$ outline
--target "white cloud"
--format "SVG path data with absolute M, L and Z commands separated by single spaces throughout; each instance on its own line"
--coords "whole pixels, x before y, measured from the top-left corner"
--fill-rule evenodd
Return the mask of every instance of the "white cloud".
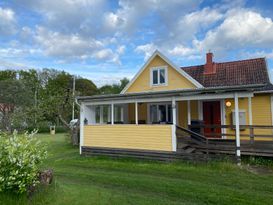
M 273 42 L 273 24 L 272 19 L 264 17 L 259 13 L 250 10 L 244 9 L 235 9 L 227 13 L 227 16 L 223 22 L 216 28 L 207 32 L 207 33 L 204 39 L 200 41 L 196 41 L 196 45 L 201 49 L 209 49 L 221 51 L 226 50 L 230 50 L 242 48 L 261 47 L 270 47 Z
M 157 48 L 153 43 L 149 43 L 151 44 L 146 44 L 137 46 L 135 50 L 138 53 L 144 53 L 144 60 L 147 60 L 153 53 Z
M 15 33 L 16 31 L 16 21 L 15 14 L 13 10 L 9 8 L 1 8 L 0 6 L 0 35 L 10 35 Z
M 101 61 L 105 61 L 120 64 L 119 55 L 123 54 L 122 53 L 123 47 L 118 47 L 118 51 L 116 52 L 109 48 L 106 48 L 107 44 L 102 41 L 97 40 L 93 38 L 85 38 L 77 34 L 72 34 L 70 35 L 46 30 L 46 28 L 42 27 L 38 27 L 35 37 L 36 42 L 41 46 L 47 56 L 54 57 L 63 61 L 80 60 L 93 59 Z

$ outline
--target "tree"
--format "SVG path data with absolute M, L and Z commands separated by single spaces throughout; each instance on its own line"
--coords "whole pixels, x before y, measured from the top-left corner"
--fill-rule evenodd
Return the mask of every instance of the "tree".
M 9 80 L 4 80 L 0 81 L 0 101 L 1 107 L 0 105 L 1 119 L 1 128 L 7 131 L 11 131 L 12 127 L 12 113 L 14 112 L 15 108 L 15 107 L 19 107 L 23 110 L 27 109 L 27 107 L 31 107 L 31 92 L 29 88 L 20 80 L 8 79 Z M 21 122 L 24 123 L 26 122 Z
M 97 94 L 98 94 L 98 89 L 95 84 L 91 81 L 87 79 L 81 78 L 77 78 L 76 81 L 76 86 L 75 91 L 76 89 L 76 95 L 81 96 L 91 96 Z
M 116 84 L 109 85 L 105 85 L 100 88 L 99 87 L 100 94 L 119 94 L 129 82 L 129 79 L 125 78 L 124 78 L 120 80 L 120 83 Z

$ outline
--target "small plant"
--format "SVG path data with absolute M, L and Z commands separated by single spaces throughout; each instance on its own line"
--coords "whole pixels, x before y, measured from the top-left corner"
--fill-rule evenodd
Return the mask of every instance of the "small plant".
M 10 136 L 0 133 L 0 191 L 11 191 L 19 193 L 27 192 L 29 186 L 36 186 L 39 182 L 37 177 L 38 175 L 39 167 L 38 167 L 42 160 L 46 158 L 47 153 L 45 148 L 34 136 L 37 132 L 33 132 L 30 134 L 18 135 L 16 131 Z

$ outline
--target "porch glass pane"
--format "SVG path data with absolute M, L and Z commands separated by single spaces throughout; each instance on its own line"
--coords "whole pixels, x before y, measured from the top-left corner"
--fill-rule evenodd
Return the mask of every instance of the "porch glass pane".
M 168 117 L 167 121 L 168 123 L 172 123 L 172 107 L 169 103 L 168 108 Z
M 165 69 L 160 69 L 160 84 L 164 84 L 165 82 Z
M 166 105 L 159 105 L 158 110 L 159 108 L 159 122 L 166 122 L 166 113 L 167 115 L 166 110 Z
M 153 70 L 153 84 L 158 84 L 158 70 Z
M 105 124 L 110 123 L 110 106 L 106 105 L 104 105 L 103 108 L 103 123 Z
M 100 106 L 96 106 L 95 109 L 95 121 L 97 124 L 100 123 Z
M 123 114 L 122 109 L 123 111 L 123 107 L 119 106 L 115 106 L 114 111 L 114 121 L 117 123 L 121 123 L 123 120 L 123 115 L 122 117 Z
M 152 123 L 157 123 L 158 122 L 157 115 L 157 106 L 155 105 L 151 105 L 150 108 L 150 118 Z

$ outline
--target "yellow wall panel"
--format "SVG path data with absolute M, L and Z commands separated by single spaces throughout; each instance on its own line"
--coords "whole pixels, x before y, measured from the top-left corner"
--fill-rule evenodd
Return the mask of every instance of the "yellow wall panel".
M 154 150 L 165 151 L 172 151 L 172 130 L 171 125 L 88 125 L 84 127 L 84 146 L 99 147 L 119 148 L 132 149 Z
M 271 110 L 270 95 L 255 95 L 252 99 L 252 117 L 253 125 L 272 125 L 271 118 Z M 248 98 L 243 98 L 239 99 L 239 109 L 242 110 L 246 111 L 246 124 L 249 125 L 249 113 L 248 102 Z M 228 108 L 226 107 L 226 122 L 227 126 L 232 124 L 232 110 L 234 110 L 234 100 L 232 99 L 227 99 L 225 102 L 230 101 L 232 105 Z M 254 129 L 254 134 L 268 135 L 272 134 L 272 130 L 266 129 Z M 235 130 L 227 129 L 227 133 L 232 134 L 234 134 L 234 136 L 228 137 L 230 138 L 234 138 L 235 136 Z M 241 130 L 240 133 L 243 134 L 249 134 L 249 129 L 245 129 L 247 130 Z M 241 137 L 241 139 L 249 139 L 249 137 Z
M 186 78 L 179 73 L 160 57 L 156 56 L 150 63 L 146 68 L 138 77 L 135 81 L 128 89 L 126 92 L 127 93 L 141 92 L 150 91 L 172 90 L 179 89 L 184 89 L 195 88 L 197 87 L 193 84 Z M 151 86 L 150 83 L 150 71 L 152 67 L 157 67 L 159 66 L 167 66 L 168 70 L 168 85 L 166 86 Z

